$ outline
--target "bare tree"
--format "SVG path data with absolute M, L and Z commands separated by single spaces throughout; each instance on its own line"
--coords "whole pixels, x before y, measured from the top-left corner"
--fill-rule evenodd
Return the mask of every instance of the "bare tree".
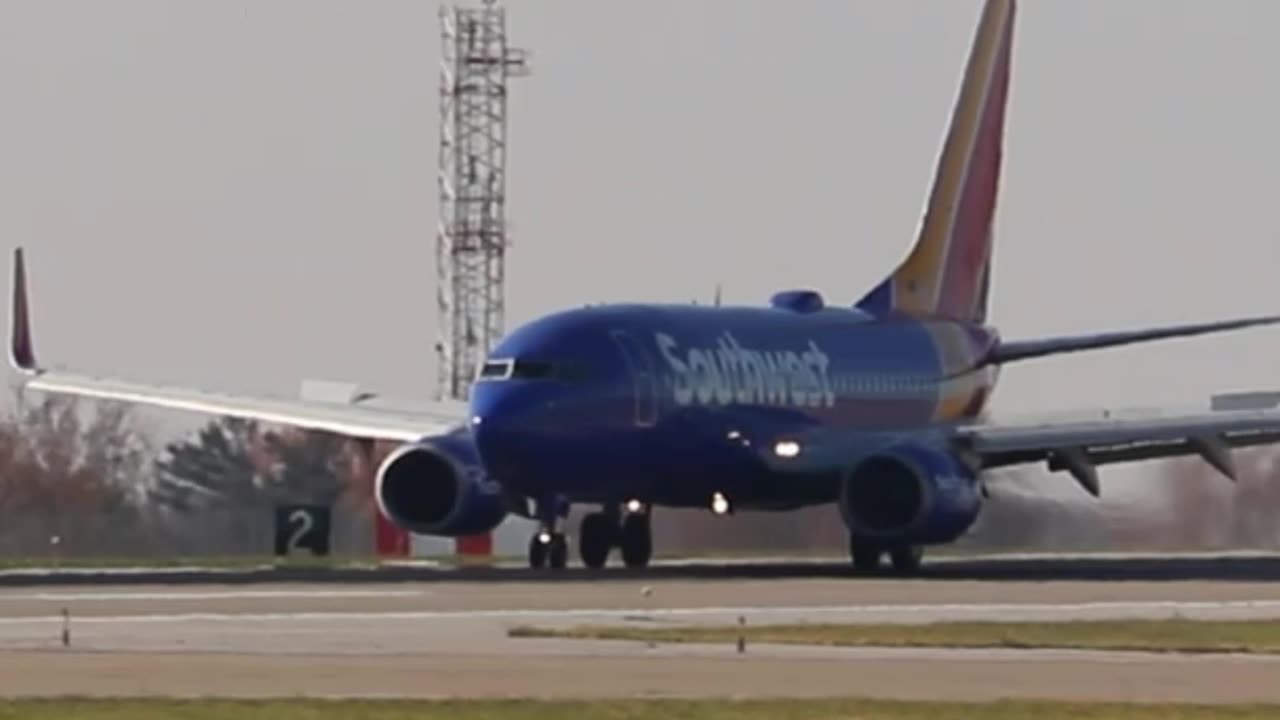
M 4 550 L 22 555 L 88 552 L 103 553 L 144 542 L 145 530 L 139 523 L 138 501 L 143 479 L 148 475 L 151 450 L 145 436 L 134 428 L 126 405 L 101 401 L 86 406 L 67 396 L 46 396 L 37 404 L 20 397 L 19 410 L 0 419 L 0 536 Z

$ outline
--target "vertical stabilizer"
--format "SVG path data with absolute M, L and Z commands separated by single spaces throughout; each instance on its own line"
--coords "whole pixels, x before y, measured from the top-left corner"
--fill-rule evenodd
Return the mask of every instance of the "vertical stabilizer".
M 939 316 L 975 322 L 985 322 L 992 261 L 992 230 L 999 185 L 1004 124 L 1008 93 L 1016 0 L 986 0 L 917 240 L 906 260 L 891 275 L 857 303 L 857 307 L 878 314 L 890 312 Z

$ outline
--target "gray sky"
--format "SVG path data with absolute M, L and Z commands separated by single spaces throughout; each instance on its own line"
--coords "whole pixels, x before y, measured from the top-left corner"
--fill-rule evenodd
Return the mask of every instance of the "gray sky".
M 395 394 L 428 397 L 435 382 L 434 232 L 438 3 L 401 0 L 0 0 L 0 238 L 30 247 L 36 340 L 43 360 L 89 371 L 259 393 L 295 394 L 300 376 L 358 380 Z M 833 302 L 851 303 L 902 258 L 914 234 L 980 6 L 979 0 L 834 0 L 785 3 L 750 0 L 510 0 L 510 33 L 533 54 L 534 75 L 515 81 L 512 102 L 508 326 L 581 301 L 708 299 L 719 280 L 729 302 L 758 303 L 783 286 L 816 286 Z M 1020 9 L 996 253 L 993 317 L 1006 336 L 1077 332 L 1280 311 L 1274 193 L 1280 186 L 1280 90 L 1274 82 L 1280 7 L 1274 0 L 1026 0 Z M 1215 389 L 1280 387 L 1280 330 L 1266 330 L 1033 362 L 1006 369 L 996 411 L 1198 402 Z

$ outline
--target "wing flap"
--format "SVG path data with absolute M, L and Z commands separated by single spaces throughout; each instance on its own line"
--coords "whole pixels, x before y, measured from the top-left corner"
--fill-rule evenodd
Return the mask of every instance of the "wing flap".
M 1022 425 L 976 425 L 957 428 L 953 440 L 958 447 L 980 458 L 984 469 L 1044 461 L 1051 471 L 1068 470 L 1092 496 L 1100 493 L 1095 467 L 1105 464 L 1197 455 L 1226 477 L 1234 481 L 1238 477 L 1231 450 L 1280 442 L 1280 409 L 1218 411 L 1149 418 L 1130 418 Z
M 1249 411 L 1217 411 L 1145 418 L 1121 418 L 1021 425 L 983 425 L 961 426 L 954 431 L 956 440 L 985 456 L 1022 453 L 1046 448 L 1063 447 L 1117 448 L 1184 441 L 1192 437 L 1215 435 L 1240 438 L 1259 433 L 1280 432 L 1280 410 L 1253 410 Z

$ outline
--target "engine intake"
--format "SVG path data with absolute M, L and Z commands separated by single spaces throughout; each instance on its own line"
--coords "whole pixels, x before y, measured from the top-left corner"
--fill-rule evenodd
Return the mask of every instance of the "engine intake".
M 378 467 L 375 483 L 375 498 L 381 512 L 398 526 L 418 534 L 445 536 L 461 536 L 487 532 L 498 526 L 508 514 L 508 504 L 500 486 L 486 477 L 469 433 L 459 431 L 450 434 L 427 438 L 398 448 L 389 454 Z
M 851 533 L 861 537 L 918 544 L 951 542 L 964 533 L 977 518 L 982 498 L 974 473 L 949 454 L 929 449 L 905 447 L 874 455 L 859 462 L 847 472 L 841 482 L 839 501 L 840 513 Z

